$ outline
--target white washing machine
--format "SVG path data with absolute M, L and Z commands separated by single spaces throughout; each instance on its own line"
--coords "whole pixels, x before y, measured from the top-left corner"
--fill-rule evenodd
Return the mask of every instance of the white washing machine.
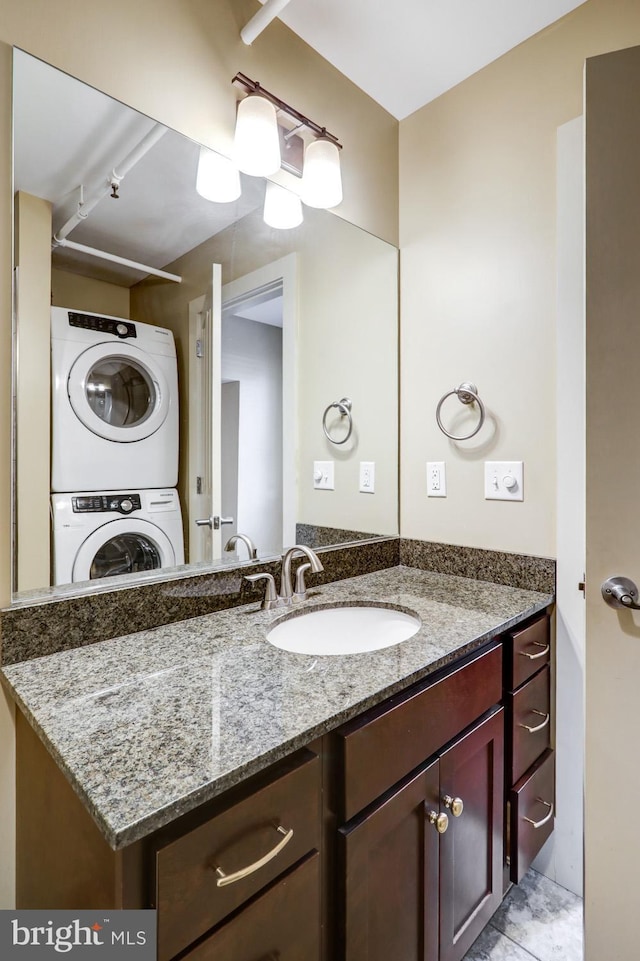
M 171 330 L 104 315 L 91 314 L 55 307 L 52 311 L 52 492 L 71 492 L 81 490 L 123 490 L 127 488 L 176 487 L 178 472 L 178 382 L 175 343 Z
M 127 490 L 118 492 L 103 491 L 53 494 L 51 499 L 54 560 L 54 584 L 64 584 L 130 573 L 136 573 L 184 564 L 184 549 L 181 510 L 177 491 L 164 489 L 144 490 Z

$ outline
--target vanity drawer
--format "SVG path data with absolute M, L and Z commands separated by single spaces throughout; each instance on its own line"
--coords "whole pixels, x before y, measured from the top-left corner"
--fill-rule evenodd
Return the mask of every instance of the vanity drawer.
M 273 959 L 280 961 L 320 961 L 320 884 L 319 855 L 315 853 L 256 898 L 217 931 L 184 956 L 184 961 L 251 961 Z
M 306 750 L 298 753 L 274 773 L 274 778 L 238 802 L 225 807 L 209 820 L 156 850 L 156 905 L 158 912 L 158 960 L 167 961 L 209 930 L 310 851 L 320 848 L 320 810 L 321 766 L 318 756 Z M 255 866 L 255 870 L 235 880 L 230 877 L 249 866 Z
M 334 746 L 341 775 L 338 802 L 338 816 L 344 823 L 441 748 L 502 698 L 502 646 L 498 642 L 443 677 L 424 681 L 346 724 L 335 733 Z
M 514 784 L 550 745 L 550 669 L 547 665 L 514 693 L 507 694 L 507 708 L 511 739 L 511 771 L 507 773 L 509 784 Z
M 507 673 L 507 687 L 513 691 L 542 667 L 550 661 L 550 617 L 546 614 L 521 630 L 510 633 L 507 640 L 507 647 L 509 654 Z
M 519 883 L 547 839 L 553 831 L 555 806 L 555 758 L 553 750 L 548 750 L 514 787 L 510 793 L 510 879 L 515 883 Z

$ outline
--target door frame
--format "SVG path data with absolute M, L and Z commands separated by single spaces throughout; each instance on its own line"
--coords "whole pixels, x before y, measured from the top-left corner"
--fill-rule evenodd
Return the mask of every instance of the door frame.
M 222 310 L 232 301 L 241 300 L 256 289 L 281 282 L 283 303 L 282 352 L 282 419 L 283 519 L 282 541 L 283 549 L 296 543 L 297 489 L 298 388 L 297 381 L 297 329 L 298 309 L 297 254 L 291 253 L 222 286 Z

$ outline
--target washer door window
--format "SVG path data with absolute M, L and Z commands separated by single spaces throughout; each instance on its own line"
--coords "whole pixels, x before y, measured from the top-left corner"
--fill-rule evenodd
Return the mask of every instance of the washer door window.
M 78 357 L 70 370 L 67 387 L 69 399 L 73 410 L 83 424 L 94 433 L 108 440 L 119 442 L 133 442 L 147 438 L 160 428 L 167 416 L 170 401 L 167 383 L 163 373 L 150 356 L 136 347 L 123 343 L 118 345 L 100 344 L 89 348 Z
M 74 561 L 72 578 L 73 582 L 93 580 L 108 577 L 145 572 L 175 565 L 175 553 L 168 537 L 161 529 L 149 522 L 130 518 L 108 522 L 94 532 L 83 542 Z

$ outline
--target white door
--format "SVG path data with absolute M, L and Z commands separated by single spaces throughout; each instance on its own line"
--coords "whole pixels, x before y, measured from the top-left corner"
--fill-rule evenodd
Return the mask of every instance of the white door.
M 587 566 L 585 879 L 586 961 L 601 961 L 606 958 L 630 961 L 638 957 L 638 868 L 640 861 L 640 819 L 637 813 L 640 784 L 640 611 L 608 608 L 601 595 L 601 584 L 612 575 L 625 575 L 640 585 L 640 166 L 640 47 L 588 59 L 586 71 L 586 472 Z
M 189 393 L 189 449 L 188 472 L 189 538 L 188 563 L 211 562 L 221 558 L 223 544 L 226 540 L 228 527 L 225 523 L 228 519 L 222 512 L 221 417 L 221 265 L 213 264 L 210 285 L 205 295 L 190 303 L 190 337 L 188 371 Z

